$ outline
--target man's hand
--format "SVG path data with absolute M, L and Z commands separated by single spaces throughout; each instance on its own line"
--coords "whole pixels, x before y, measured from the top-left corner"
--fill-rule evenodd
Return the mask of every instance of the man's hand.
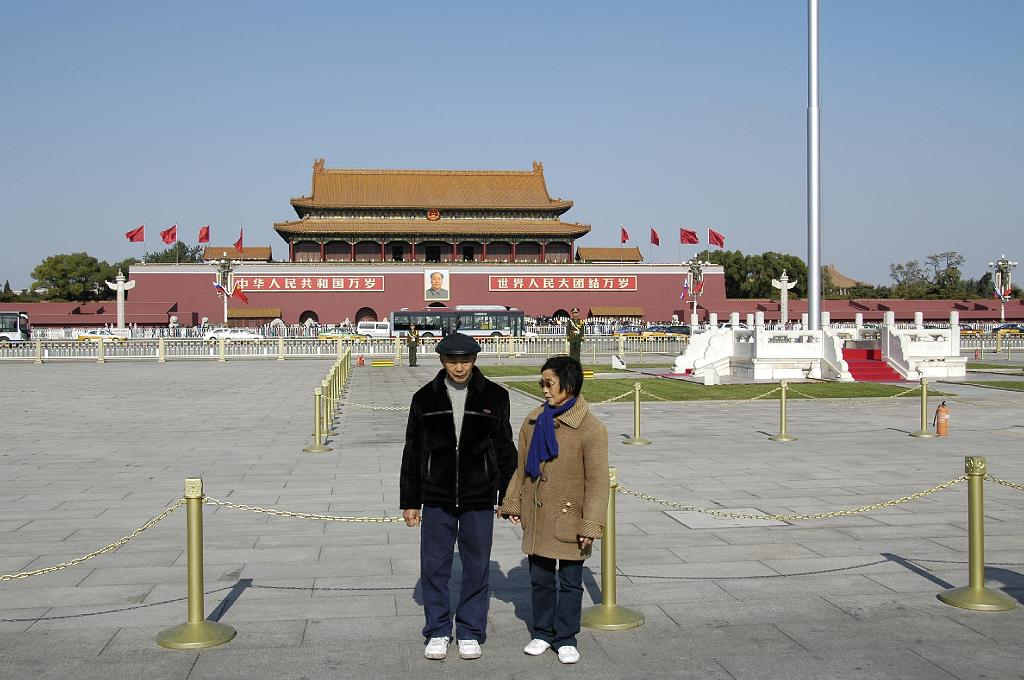
M 403 517 L 408 527 L 414 527 L 420 524 L 420 509 L 405 509 L 403 512 Z
M 585 550 L 591 546 L 594 539 L 590 537 L 578 536 L 577 540 L 580 549 Z

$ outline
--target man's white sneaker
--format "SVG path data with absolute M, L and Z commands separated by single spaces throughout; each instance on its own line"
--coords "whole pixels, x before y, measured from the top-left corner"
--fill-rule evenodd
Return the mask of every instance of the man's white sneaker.
M 442 637 L 435 637 L 430 639 L 425 648 L 424 653 L 425 658 L 435 660 L 442 660 L 446 658 L 450 638 L 446 636 Z
M 580 654 L 575 646 L 566 645 L 558 648 L 557 650 L 559 661 L 564 664 L 572 664 L 577 663 L 580 659 Z
M 481 657 L 482 653 L 480 645 L 477 640 L 458 640 L 458 650 L 459 656 L 463 659 L 476 659 Z
M 547 641 L 539 639 L 532 639 L 524 648 L 524 653 L 533 656 L 539 656 L 549 649 L 551 645 Z

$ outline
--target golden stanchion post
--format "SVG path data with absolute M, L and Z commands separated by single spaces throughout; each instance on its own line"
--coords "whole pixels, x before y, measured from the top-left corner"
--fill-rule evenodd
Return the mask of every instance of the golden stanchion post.
M 624 440 L 623 444 L 632 445 L 646 445 L 651 444 L 651 440 L 646 439 L 641 437 L 640 412 L 640 400 L 641 382 L 634 382 L 634 429 L 632 438 Z
M 609 472 L 610 490 L 605 528 L 602 536 L 601 557 L 601 581 L 602 603 L 583 609 L 581 622 L 584 627 L 599 630 L 623 630 L 638 627 L 645 623 L 645 615 L 639 612 L 617 605 L 616 594 L 615 502 L 616 491 L 618 487 L 617 470 L 610 467 Z
M 223 336 L 218 339 L 218 362 L 222 362 L 226 361 L 225 354 L 225 346 L 226 340 Z
M 43 361 L 42 340 L 37 338 L 35 342 L 35 354 L 34 363 L 42 365 Z
M 284 350 L 285 346 L 285 340 L 284 336 L 278 336 L 278 353 L 277 360 L 281 361 L 285 360 Z
M 187 577 L 188 607 L 187 622 L 165 630 L 158 634 L 156 641 L 162 647 L 173 649 L 193 650 L 221 645 L 233 639 L 237 633 L 233 627 L 217 622 L 206 620 L 204 612 L 203 535 L 202 513 L 203 509 L 203 499 L 202 480 L 199 478 L 185 479 L 185 493 L 187 517 Z
M 97 363 L 101 364 L 105 363 L 105 340 L 101 337 L 97 339 L 98 352 L 97 355 Z
M 984 514 L 983 487 L 986 470 L 986 459 L 982 457 L 965 457 L 965 473 L 968 478 L 969 548 L 969 585 L 940 593 L 938 597 L 940 601 L 955 607 L 983 611 L 1005 611 L 1015 607 L 1015 600 L 1003 593 L 985 587 L 984 538 Z
M 158 340 L 158 363 L 166 363 L 166 349 L 165 338 L 161 336 Z
M 323 435 L 321 427 L 321 412 L 322 390 L 320 387 L 314 389 L 314 440 L 312 445 L 303 448 L 303 452 L 315 453 L 328 452 L 334 450 L 328 447 L 323 444 Z
M 780 432 L 769 437 L 769 440 L 783 442 L 794 441 L 798 439 L 794 436 L 790 435 L 787 431 L 787 398 L 788 382 L 785 380 L 780 380 Z
M 920 430 L 909 435 L 910 437 L 925 438 L 929 438 L 937 436 L 934 432 L 929 431 L 928 426 L 927 386 L 927 378 L 921 377 L 921 403 Z
M 323 430 L 326 435 L 336 435 L 337 431 L 334 428 L 334 415 L 332 411 L 332 403 L 330 385 L 328 380 L 321 381 L 321 389 L 323 401 L 322 411 L 323 419 Z

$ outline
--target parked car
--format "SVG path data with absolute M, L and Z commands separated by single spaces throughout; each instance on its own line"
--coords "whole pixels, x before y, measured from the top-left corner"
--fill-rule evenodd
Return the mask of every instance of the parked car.
M 690 335 L 690 326 L 685 324 L 672 324 L 674 325 L 654 326 L 649 327 L 642 332 L 642 337 L 682 337 Z
M 644 329 L 638 325 L 629 325 L 617 328 L 612 331 L 612 336 L 635 337 L 641 337 Z
M 1013 334 L 1024 333 L 1024 323 L 1010 322 L 1012 323 L 1006 323 L 993 327 L 993 333 L 1002 334 Z
M 342 340 L 356 342 L 366 340 L 367 336 L 356 333 L 353 329 L 344 327 L 321 331 L 318 335 L 318 339 L 325 340 Z
M 246 328 L 216 328 L 208 331 L 203 336 L 205 340 L 218 340 L 222 338 L 226 340 L 264 340 L 263 335 Z
M 116 334 L 112 330 L 103 328 L 79 331 L 76 338 L 79 341 L 112 342 L 125 342 L 126 338 Z
M 357 334 L 374 338 L 387 338 L 391 336 L 391 326 L 388 320 L 382 321 L 359 321 L 356 330 Z
M 961 324 L 959 330 L 960 335 L 981 335 L 984 333 L 984 329 L 980 327 L 977 327 L 966 324 Z

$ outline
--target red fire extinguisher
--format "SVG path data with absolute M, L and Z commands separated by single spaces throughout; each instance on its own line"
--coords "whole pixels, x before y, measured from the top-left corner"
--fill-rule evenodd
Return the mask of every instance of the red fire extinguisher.
M 948 432 L 949 410 L 946 405 L 945 400 L 937 407 L 933 421 L 933 424 L 936 428 L 936 432 L 937 436 L 948 436 Z
M 356 361 L 356 366 L 361 367 L 365 366 L 365 362 L 364 355 L 360 354 L 359 356 L 358 354 Z

